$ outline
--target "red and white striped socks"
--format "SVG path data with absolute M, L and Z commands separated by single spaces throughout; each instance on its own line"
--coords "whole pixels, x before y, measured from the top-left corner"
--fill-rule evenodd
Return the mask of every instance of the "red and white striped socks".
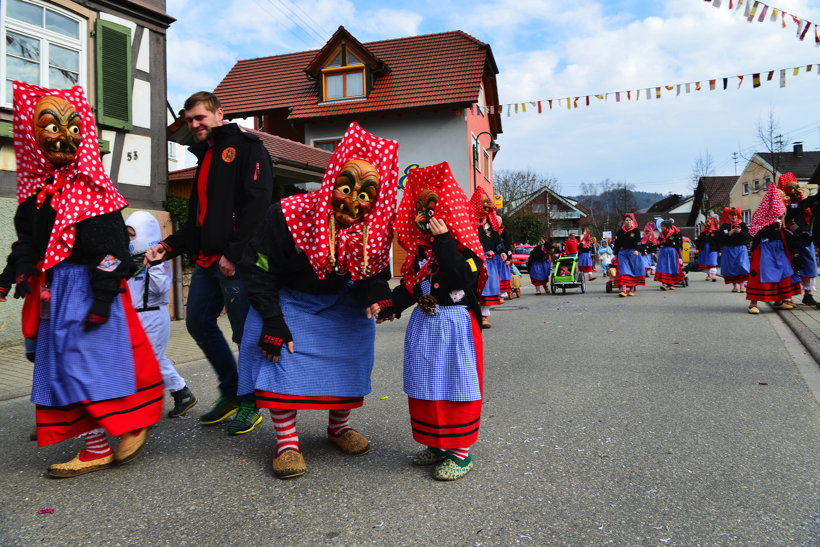
M 297 411 L 292 409 L 287 410 L 279 409 L 270 409 L 270 413 L 272 418 L 276 434 L 277 442 L 276 456 L 278 456 L 287 449 L 291 449 L 300 452 L 299 439 L 296 427 L 296 421 Z
M 102 428 L 98 428 L 79 435 L 85 442 L 85 448 L 80 452 L 79 457 L 81 461 L 90 461 L 110 456 L 113 452 L 111 447 L 108 442 L 105 432 Z
M 338 410 L 340 409 L 329 410 L 328 425 L 328 434 L 335 437 L 339 435 L 348 429 L 351 429 L 350 422 L 350 417 L 351 409 Z
M 447 453 L 451 454 L 461 461 L 466 460 L 469 456 L 469 452 L 470 448 L 469 447 L 465 448 L 457 448 L 447 449 Z

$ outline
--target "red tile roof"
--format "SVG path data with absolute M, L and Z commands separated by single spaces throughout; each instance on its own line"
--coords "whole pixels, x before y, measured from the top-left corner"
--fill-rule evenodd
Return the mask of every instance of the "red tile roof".
M 251 129 L 242 127 L 243 130 L 258 136 L 271 156 L 273 163 L 286 165 L 320 173 L 324 173 L 333 153 L 287 139 Z M 189 167 L 169 172 L 168 180 L 172 182 L 177 181 L 191 181 L 195 175 L 196 167 Z
M 391 71 L 376 78 L 372 89 L 366 99 L 319 104 L 319 92 L 316 82 L 308 78 L 305 70 L 320 50 L 238 61 L 215 90 L 228 117 L 239 117 L 276 109 L 293 108 L 288 119 L 302 119 L 401 109 L 450 105 L 467 105 L 476 101 L 486 68 L 493 76 L 497 71 L 490 47 L 460 30 L 443 33 L 372 42 L 364 44 L 373 55 L 386 63 Z

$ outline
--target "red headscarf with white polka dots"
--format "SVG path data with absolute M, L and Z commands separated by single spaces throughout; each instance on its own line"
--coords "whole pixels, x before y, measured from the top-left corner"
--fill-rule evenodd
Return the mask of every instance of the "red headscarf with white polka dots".
M 405 286 L 411 294 L 416 281 L 416 258 L 420 245 L 429 247 L 432 236 L 424 234 L 415 223 L 418 197 L 423 189 L 432 189 L 438 196 L 434 217 L 444 221 L 448 228 L 450 235 L 462 246 L 469 249 L 480 259 L 485 255 L 475 227 L 475 222 L 471 207 L 464 192 L 454 178 L 448 163 L 444 162 L 433 166 L 413 169 L 409 172 L 402 200 L 398 208 L 395 227 L 399 242 L 408 254 L 402 267 L 402 274 Z M 482 262 L 478 281 L 479 291 L 483 288 L 487 278 L 487 271 Z
M 281 207 L 288 227 L 297 247 L 305 253 L 316 275 L 321 279 L 334 269 L 340 273 L 350 273 L 352 280 L 364 279 L 382 271 L 389 263 L 392 240 L 392 225 L 396 212 L 396 199 L 398 179 L 398 142 L 373 136 L 353 121 L 334 152 L 323 179 L 321 188 L 310 193 L 288 197 L 281 200 Z M 367 161 L 374 165 L 380 177 L 378 193 L 374 207 L 364 218 L 348 227 L 335 227 L 335 265 L 331 264 L 330 241 L 330 222 L 334 222 L 331 199 L 335 182 L 342 167 L 346 162 L 357 159 Z M 366 250 L 364 243 L 364 229 L 367 225 L 367 239 Z M 365 251 L 367 258 L 367 270 L 364 263 Z
M 50 205 L 57 213 L 45 253 L 43 271 L 59 263 L 70 255 L 75 240 L 76 224 L 88 218 L 123 209 L 128 203 L 117 190 L 104 170 L 100 159 L 95 121 L 82 87 L 77 86 L 67 89 L 50 89 L 22 82 L 14 81 L 13 86 L 14 101 L 13 132 L 17 170 L 17 199 L 20 204 L 39 190 L 43 189 L 38 200 L 38 209 L 43 203 L 47 194 L 52 196 Z M 83 139 L 78 148 L 73 161 L 58 168 L 46 159 L 36 142 L 33 127 L 33 116 L 35 108 L 40 99 L 47 96 L 57 96 L 71 103 L 80 115 Z M 45 182 L 50 175 L 54 178 L 53 183 L 47 186 Z
M 775 184 L 769 184 L 766 193 L 754 213 L 749 228 L 750 235 L 754 236 L 765 227 L 772 224 L 786 213 L 787 209 L 780 191 Z
M 474 217 L 474 226 L 483 226 L 487 218 L 493 230 L 500 234 L 504 231 L 501 226 L 501 222 L 493 205 L 489 215 L 486 214 L 483 207 L 484 197 L 488 198 L 491 204 L 493 204 L 493 200 L 483 188 L 479 187 L 474 192 L 470 199 L 470 205 L 472 209 Z

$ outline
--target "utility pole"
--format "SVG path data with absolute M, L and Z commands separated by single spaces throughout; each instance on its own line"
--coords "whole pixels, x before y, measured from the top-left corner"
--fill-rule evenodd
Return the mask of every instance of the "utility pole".
M 733 152 L 732 154 L 732 158 L 734 162 L 734 173 L 736 177 L 737 175 L 737 170 L 738 156 L 739 156 L 738 152 Z

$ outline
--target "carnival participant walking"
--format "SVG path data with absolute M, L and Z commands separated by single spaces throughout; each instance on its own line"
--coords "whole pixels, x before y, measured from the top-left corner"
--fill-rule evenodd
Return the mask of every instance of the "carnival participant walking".
M 211 92 L 198 92 L 187 99 L 184 105 L 186 123 L 197 142 L 188 149 L 198 158 L 194 188 L 189 201 L 187 223 L 153 249 L 167 260 L 186 252 L 195 263 L 187 299 L 186 328 L 205 355 L 218 377 L 220 394 L 210 411 L 199 417 L 202 426 L 216 425 L 233 416 L 226 429 L 228 436 L 251 432 L 262 420 L 251 398 L 237 395 L 237 365 L 233 352 L 217 324 L 218 318 L 225 309 L 231 325 L 233 343 L 242 341 L 243 327 L 250 305 L 245 287 L 235 270 L 244 248 L 272 201 L 273 193 L 272 163 L 267 151 L 259 137 L 241 130 L 236 123 L 224 124 L 222 108 L 218 98 Z
M 635 296 L 636 287 L 645 285 L 645 270 L 644 263 L 641 253 L 642 248 L 640 231 L 633 213 L 625 213 L 622 226 L 617 230 L 614 239 L 613 249 L 617 259 L 617 274 L 613 284 L 620 288 L 619 297 Z
M 130 238 L 129 250 L 137 272 L 128 280 L 132 303 L 158 360 L 165 389 L 169 391 L 174 401 L 174 408 L 168 412 L 168 418 L 176 418 L 185 415 L 198 401 L 165 353 L 170 336 L 170 314 L 167 307 L 169 302 L 172 280 L 170 265 L 158 258 L 152 249 L 162 239 L 160 225 L 156 218 L 147 211 L 135 211 L 124 221 Z
M 44 446 L 80 436 L 86 445 L 71 461 L 51 465 L 47 472 L 54 477 L 72 477 L 126 463 L 140 454 L 146 440 L 148 428 L 161 418 L 163 391 L 159 365 L 131 303 L 126 281 L 132 270 L 127 234 L 120 211 L 128 204 L 104 172 L 99 153 L 95 122 L 82 88 L 50 89 L 14 81 L 14 135 L 17 175 L 18 214 L 31 237 L 18 241 L 22 248 L 17 288 L 26 294 L 24 322 L 35 325 L 36 349 L 31 399 L 36 405 L 37 445 Z M 107 436 L 121 436 L 116 452 L 111 448 Z
M 793 260 L 795 268 L 794 282 L 800 284 L 804 294 L 802 304 L 813 306 L 817 304 L 812 294 L 816 287 L 817 267 L 815 247 L 811 237 L 811 227 L 813 218 L 811 210 L 800 206 L 804 198 L 796 177 L 792 172 L 780 175 L 778 187 L 784 192 L 787 209 L 785 221 L 785 225 L 792 235 Z
M 277 443 L 272 464 L 274 476 L 284 479 L 302 476 L 307 470 L 296 427 L 297 410 L 328 410 L 327 439 L 347 455 L 362 456 L 370 450 L 369 440 L 350 425 L 351 410 L 362 406 L 371 389 L 371 377 L 375 356 L 375 317 L 390 318 L 392 305 L 389 285 L 392 226 L 395 215 L 398 174 L 398 143 L 372 135 L 353 122 L 334 152 L 319 190 L 286 198 L 271 206 L 245 251 L 239 268 L 252 304 L 246 321 L 239 357 L 239 394 L 255 397 L 257 406 L 271 410 Z
M 720 268 L 725 284 L 732 284 L 732 292 L 745 293 L 749 272 L 750 265 L 749 261 L 748 244 L 751 238 L 749 234 L 748 228 L 741 218 L 741 212 L 739 208 L 725 207 L 721 215 L 720 238 L 721 255 L 720 260 Z
M 500 225 L 499 232 L 501 237 L 503 249 L 503 253 L 506 258 L 499 264 L 499 289 L 502 298 L 511 298 L 511 287 L 512 271 L 511 266 L 512 252 L 512 245 L 509 231 L 504 228 L 503 219 L 499 216 L 499 221 Z
M 402 268 L 402 283 L 393 290 L 393 303 L 398 313 L 416 303 L 407 327 L 404 351 L 404 390 L 408 397 L 411 427 L 414 439 L 425 447 L 413 457 L 412 463 L 419 466 L 436 465 L 433 475 L 436 479 L 449 481 L 461 478 L 474 467 L 473 456 L 470 451 L 479 435 L 483 388 L 483 343 L 480 325 L 481 315 L 478 296 L 487 274 L 482 262 L 483 249 L 470 218 L 470 207 L 465 195 L 454 178 L 447 163 L 412 170 L 397 214 L 396 227 L 399 243 L 408 253 Z
M 645 225 L 643 236 L 641 240 L 642 250 L 642 254 L 646 276 L 654 275 L 656 263 L 655 254 L 658 249 L 658 239 L 655 235 L 655 224 L 651 222 Z
M 535 288 L 535 295 L 542 295 L 541 288 L 544 287 L 544 294 L 549 294 L 549 285 L 552 271 L 553 247 L 551 240 L 547 239 L 541 239 L 528 256 L 527 266 L 531 282 Z
M 589 230 L 586 230 L 582 235 L 581 239 L 578 245 L 578 262 L 577 266 L 580 271 L 587 274 L 590 282 L 596 278 L 593 274 L 593 261 L 592 259 L 593 245 Z
M 707 274 L 706 281 L 716 282 L 718 260 L 720 229 L 715 217 L 708 217 L 704 223 L 700 233 L 696 241 L 698 252 L 698 267 Z
M 786 210 L 782 193 L 775 184 L 770 184 L 760 204 L 754 213 L 748 233 L 752 236 L 752 253 L 746 298 L 749 302 L 748 310 L 749 314 L 759 314 L 758 301 L 772 302 L 777 309 L 794 309 L 790 301 L 795 290 L 792 284 L 793 269 L 783 221 Z
M 491 313 L 491 306 L 500 305 L 502 301 L 500 295 L 500 271 L 507 258 L 500 232 L 501 225 L 492 201 L 483 188 L 477 188 L 470 199 L 470 204 L 477 227 L 478 236 L 484 250 L 484 259 L 488 275 L 487 281 L 483 288 L 480 300 L 482 319 L 482 328 L 491 328 L 489 317 Z
M 654 276 L 654 280 L 661 283 L 660 290 L 675 290 L 675 285 L 683 281 L 685 275 L 682 269 L 682 261 L 681 256 L 682 240 L 679 229 L 674 224 L 674 220 L 670 218 L 661 222 L 661 231 L 658 243 L 659 248 L 656 272 Z
M 598 248 L 599 263 L 602 275 L 607 276 L 610 265 L 614 256 L 613 250 L 608 239 L 604 238 L 601 242 Z
M 564 256 L 577 256 L 579 249 L 579 243 L 574 232 L 570 232 L 568 236 L 567 240 L 564 241 L 563 248 L 562 252 Z

